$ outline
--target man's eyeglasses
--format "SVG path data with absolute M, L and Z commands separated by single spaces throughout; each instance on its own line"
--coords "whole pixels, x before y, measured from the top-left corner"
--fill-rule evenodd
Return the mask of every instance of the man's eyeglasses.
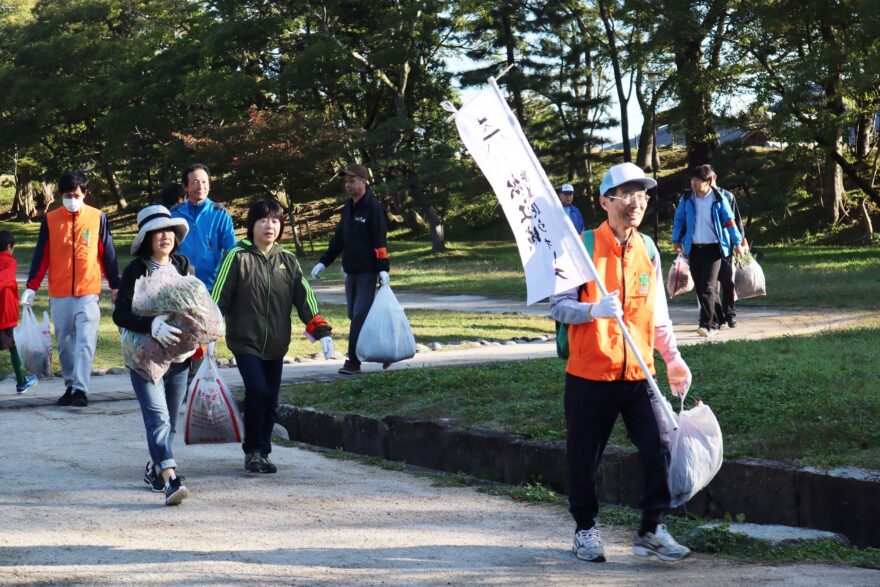
M 641 205 L 647 205 L 650 199 L 649 195 L 643 192 L 639 193 L 630 193 L 623 196 L 606 196 L 607 199 L 617 199 L 622 201 L 625 205 L 629 205 L 637 201 Z

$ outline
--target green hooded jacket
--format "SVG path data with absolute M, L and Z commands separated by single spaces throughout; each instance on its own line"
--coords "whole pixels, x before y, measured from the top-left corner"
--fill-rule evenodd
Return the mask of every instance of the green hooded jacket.
M 295 255 L 276 244 L 265 256 L 251 241 L 244 239 L 226 254 L 221 263 L 212 293 L 225 318 L 227 347 L 235 354 L 255 355 L 265 360 L 283 359 L 289 347 L 291 338 L 291 312 L 295 308 L 308 334 L 317 339 L 330 335 L 331 327 L 319 313 L 316 298 L 306 280 Z

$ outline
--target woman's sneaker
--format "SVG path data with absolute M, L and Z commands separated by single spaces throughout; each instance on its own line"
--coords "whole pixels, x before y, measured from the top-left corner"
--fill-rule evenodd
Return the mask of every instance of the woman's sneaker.
M 604 552 L 604 548 L 601 541 L 598 529 L 595 525 L 588 529 L 577 531 L 574 537 L 572 549 L 578 558 L 585 561 L 598 563 L 606 561 Z
M 151 491 L 159 493 L 165 491 L 165 483 L 161 476 L 157 472 L 152 462 L 148 461 L 145 467 L 143 480 L 150 486 Z
M 682 560 L 690 554 L 690 549 L 678 543 L 668 532 L 665 524 L 658 524 L 654 533 L 647 533 L 642 536 L 636 534 L 633 550 L 634 555 L 646 557 L 653 555 L 664 561 L 675 561 Z
M 27 376 L 23 385 L 17 385 L 16 388 L 17 393 L 24 393 L 38 383 L 38 378 L 34 375 Z
M 169 479 L 165 486 L 165 505 L 168 506 L 180 504 L 184 498 L 188 497 L 188 490 L 183 484 L 183 476 L 176 476 L 175 478 Z

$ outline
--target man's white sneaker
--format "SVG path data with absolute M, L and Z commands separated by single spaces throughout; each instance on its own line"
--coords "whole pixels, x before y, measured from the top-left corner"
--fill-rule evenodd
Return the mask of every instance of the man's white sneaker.
M 703 326 L 699 326 L 697 330 L 697 334 L 702 337 L 708 337 L 710 334 L 710 329 L 706 327 Z
M 675 561 L 682 560 L 690 554 L 690 549 L 678 543 L 668 532 L 665 524 L 658 524 L 654 533 L 647 533 L 643 536 L 636 535 L 633 550 L 634 555 L 646 557 L 653 555 L 664 561 Z
M 606 562 L 604 551 L 598 529 L 595 525 L 587 530 L 581 530 L 575 533 L 572 549 L 579 559 L 590 562 Z

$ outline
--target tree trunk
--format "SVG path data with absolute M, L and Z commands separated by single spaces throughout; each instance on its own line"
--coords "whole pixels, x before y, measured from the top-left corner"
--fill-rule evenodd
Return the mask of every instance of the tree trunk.
M 513 109 L 520 124 L 524 129 L 526 126 L 526 118 L 524 105 L 524 101 L 522 95 L 522 81 L 524 78 L 522 72 L 515 70 L 511 70 L 507 75 L 507 82 L 506 84 L 510 91 L 513 99 Z M 502 25 L 506 51 L 506 61 L 508 66 L 515 65 L 515 43 L 517 39 L 513 32 L 509 13 L 505 11 L 502 17 Z
M 636 160 L 635 164 L 647 172 L 653 170 L 653 164 L 654 138 L 652 121 L 650 117 L 643 119 Z
M 30 222 L 35 214 L 36 209 L 34 196 L 35 192 L 31 178 L 28 174 L 22 173 L 20 169 L 16 169 L 15 182 L 15 194 L 12 208 L 12 212 L 17 221 L 22 222 Z
M 53 185 L 44 181 L 40 181 L 40 190 L 41 196 L 37 202 L 37 211 L 40 215 L 45 214 L 55 198 L 54 189 Z
M 867 207 L 867 199 L 866 197 L 862 199 L 860 206 L 861 216 L 861 221 L 864 231 L 864 238 L 868 243 L 872 242 L 874 233 L 871 219 Z
M 432 245 L 432 252 L 437 253 L 446 251 L 445 242 L 445 231 L 443 222 L 430 203 L 429 198 L 425 195 L 419 182 L 415 181 L 410 184 L 410 190 L 414 200 L 421 208 L 430 226 Z
M 858 115 L 856 134 L 856 156 L 859 160 L 863 160 L 867 159 L 869 152 L 871 148 L 872 138 L 874 131 L 874 115 L 864 112 Z
M 607 4 L 605 0 L 599 0 L 598 5 L 601 17 L 606 33 L 615 81 L 615 85 L 619 104 L 621 132 L 623 140 L 623 153 L 625 162 L 631 162 L 632 158 L 630 145 L 627 106 L 628 101 L 623 88 L 623 76 L 621 71 L 620 60 L 617 49 L 615 34 L 609 13 L 607 9 Z
M 706 77 L 703 61 L 703 55 L 700 39 L 685 39 L 675 52 L 675 60 L 681 110 L 684 114 L 684 128 L 689 168 L 708 163 L 711 157 L 720 144 L 715 131 L 710 105 L 710 97 L 702 85 Z
M 822 181 L 822 204 L 826 219 L 830 225 L 836 224 L 839 220 L 842 209 L 844 189 L 843 182 L 843 173 L 841 168 L 831 154 L 827 154 L 825 157 Z
M 117 177 L 114 171 L 108 167 L 103 166 L 102 171 L 109 188 L 119 206 L 120 210 L 126 209 L 128 205 L 122 189 Z

